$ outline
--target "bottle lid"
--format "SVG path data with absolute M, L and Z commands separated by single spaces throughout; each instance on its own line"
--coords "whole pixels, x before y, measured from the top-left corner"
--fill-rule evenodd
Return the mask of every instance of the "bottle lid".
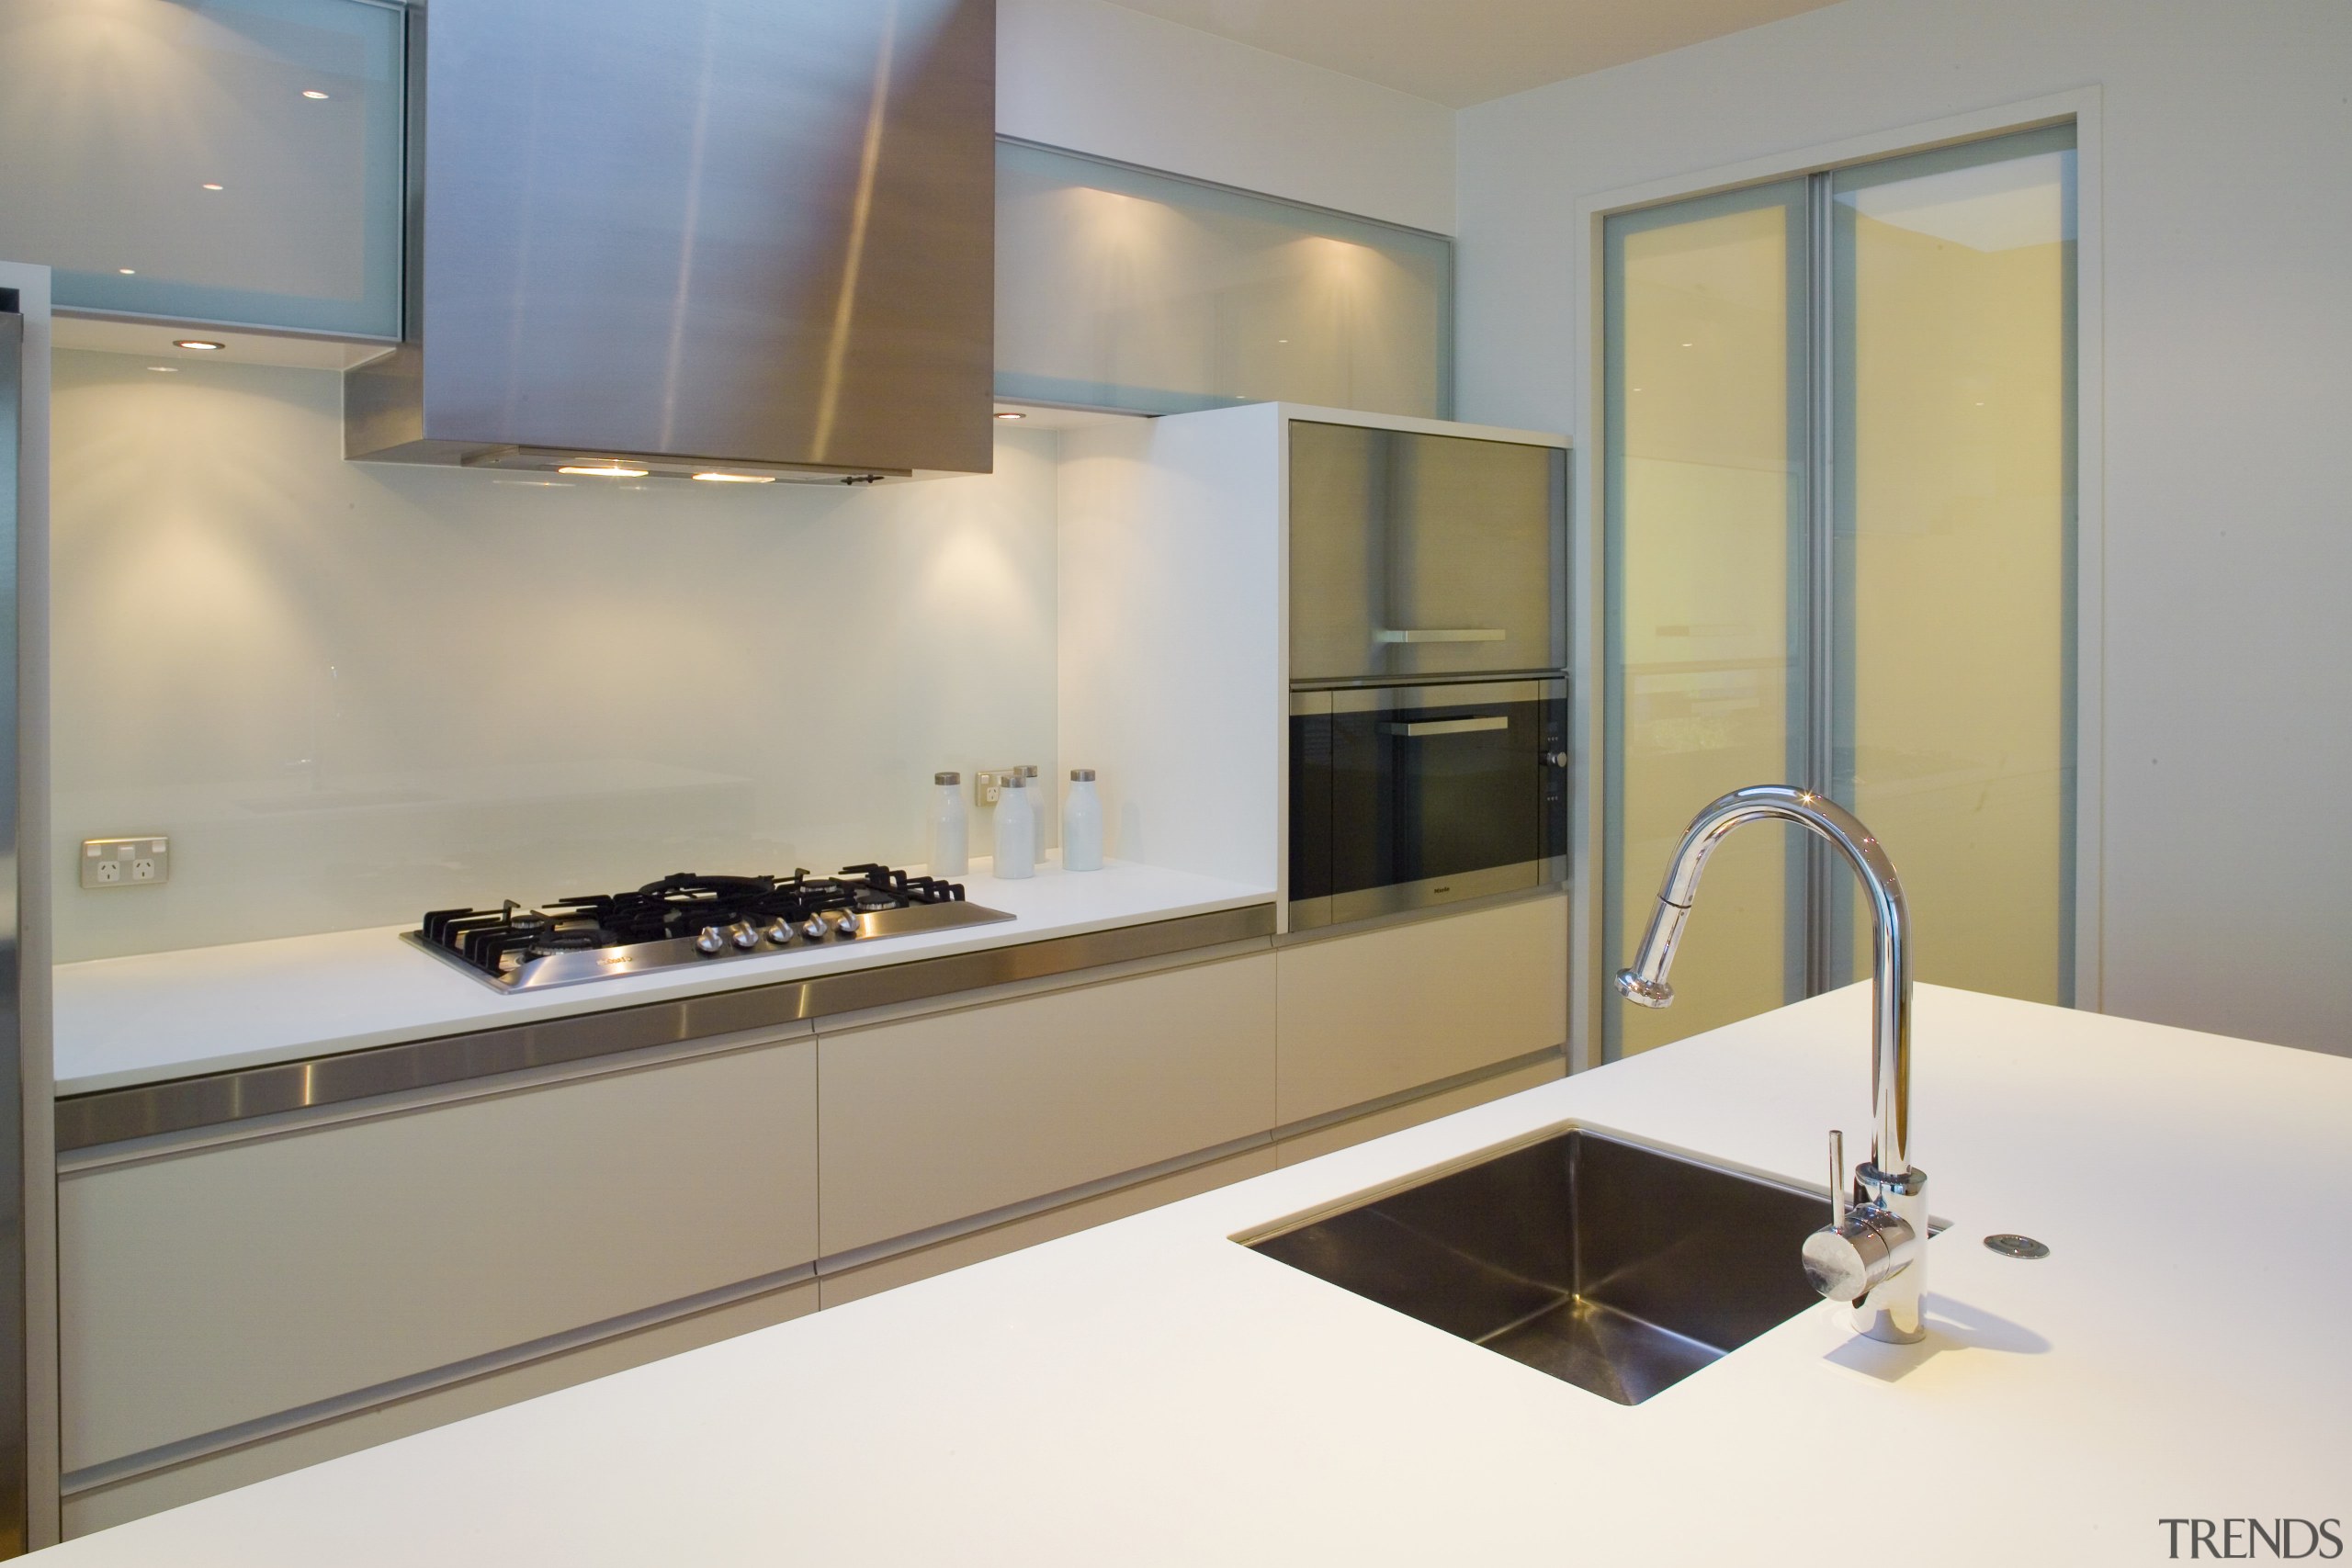
M 1003 786 L 1016 789 L 1025 787 L 1026 780 L 1025 776 L 1021 771 L 1013 771 L 1003 775 Z
M 1070 779 L 1074 782 L 1093 782 L 1096 777 L 1096 771 L 1091 768 L 1077 768 L 1070 771 Z
M 1026 778 L 1035 778 L 1040 776 L 1040 771 L 1038 766 L 1034 764 L 1023 765 L 1018 771 Z
M 952 771 L 935 773 L 933 784 L 943 785 L 956 785 L 960 784 L 960 773 Z

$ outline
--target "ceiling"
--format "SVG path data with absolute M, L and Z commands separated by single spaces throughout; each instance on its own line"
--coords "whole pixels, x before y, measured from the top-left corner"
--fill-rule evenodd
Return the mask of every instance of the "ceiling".
M 1832 0 L 1117 0 L 1126 7 L 1458 108 L 1744 29 L 1822 6 Z

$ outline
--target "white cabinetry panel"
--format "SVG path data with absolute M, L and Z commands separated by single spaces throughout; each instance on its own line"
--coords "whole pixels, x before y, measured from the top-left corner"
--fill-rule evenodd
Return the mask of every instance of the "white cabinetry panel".
M 828 1255 L 881 1242 L 1268 1131 L 1274 1122 L 1274 957 L 1262 953 L 821 1036 L 823 1241 Z
M 59 1183 L 65 1468 L 72 1471 L 804 1264 L 816 1256 L 816 1043 L 806 1039 L 69 1175 Z
M 1279 1122 L 1285 1126 L 1564 1043 L 1566 1034 L 1567 907 L 1565 897 L 1546 897 L 1456 915 L 1397 923 L 1354 934 L 1286 945 L 1276 952 L 1280 978 Z

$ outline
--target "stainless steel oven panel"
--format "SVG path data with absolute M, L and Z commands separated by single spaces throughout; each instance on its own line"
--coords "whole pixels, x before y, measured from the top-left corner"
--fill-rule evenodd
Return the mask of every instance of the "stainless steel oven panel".
M 1566 857 L 1549 858 L 1487 868 L 1454 875 L 1360 890 L 1291 903 L 1289 930 L 1300 931 L 1521 890 L 1565 885 L 1566 874 Z
M 1535 701 L 1566 697 L 1567 682 L 1565 678 L 1493 682 L 1468 682 L 1429 685 L 1388 685 L 1338 688 L 1317 693 L 1294 694 L 1293 713 L 1353 713 Z M 1306 696 L 1329 697 L 1329 707 L 1301 708 L 1297 699 Z
M 1563 724 L 1569 682 L 1563 677 L 1319 689 L 1293 692 L 1289 927 L 1303 931 L 1565 883 L 1567 870 L 1561 769 L 1566 766 Z M 1423 818 L 1415 799 L 1432 787 L 1453 796 L 1439 817 Z M 1533 734 L 1520 728 L 1535 714 Z
M 1566 660 L 1562 623 L 1555 609 L 1565 549 L 1566 454 L 1557 448 L 1502 441 L 1295 421 L 1290 424 L 1291 675 L 1300 681 L 1560 668 Z

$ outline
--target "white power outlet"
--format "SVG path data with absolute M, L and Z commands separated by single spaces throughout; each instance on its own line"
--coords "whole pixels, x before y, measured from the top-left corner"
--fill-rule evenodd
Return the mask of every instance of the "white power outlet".
M 80 885 L 86 889 L 140 886 L 159 886 L 169 881 L 170 844 L 166 835 L 152 835 L 136 838 L 84 840 L 80 860 Z

